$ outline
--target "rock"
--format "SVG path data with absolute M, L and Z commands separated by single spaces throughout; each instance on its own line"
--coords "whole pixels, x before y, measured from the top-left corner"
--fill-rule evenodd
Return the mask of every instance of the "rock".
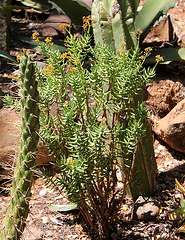
M 185 153 L 185 99 L 184 99 L 177 104 L 164 118 L 160 119 L 154 127 L 154 131 L 159 139 L 160 139 L 166 143 L 171 147 L 174 149 L 183 153 Z
M 163 80 L 160 79 L 159 81 L 154 81 L 151 83 L 147 84 L 147 99 L 146 101 L 147 109 L 156 116 L 158 116 L 161 118 L 165 117 L 177 104 L 179 102 L 185 98 L 185 88 L 181 82 L 167 79 Z M 180 72 L 184 70 L 178 68 L 181 66 L 176 63 L 174 63 L 169 66 L 166 65 L 163 71 L 174 72 L 175 72 L 175 69 L 179 69 Z
M 6 167 L 7 165 L 12 166 L 16 158 L 17 160 L 20 140 L 20 130 L 21 120 L 19 115 L 13 110 L 3 107 L 0 111 L 0 131 L 1 135 L 0 140 L 0 167 Z M 36 159 L 36 164 L 39 165 L 45 165 L 50 164 L 48 163 L 52 161 L 52 158 L 48 156 L 48 150 L 39 143 L 38 146 L 38 153 Z
M 10 109 L 2 108 L 0 111 L 0 130 L 1 134 L 0 141 L 0 165 L 3 166 L 4 166 L 4 164 L 12 163 L 15 158 L 18 154 L 18 148 L 20 139 L 19 134 L 20 136 L 20 129 L 19 131 L 20 125 L 20 118 L 16 115 L 15 111 L 11 111 Z
M 173 27 L 174 32 L 176 35 L 178 39 L 178 45 L 181 47 L 185 47 L 185 24 L 184 19 L 183 19 L 177 14 L 170 14 L 170 17 L 171 23 Z
M 164 17 L 164 19 L 154 26 L 153 26 L 148 34 L 145 39 L 144 42 L 151 42 L 151 38 L 153 42 L 169 42 L 173 39 L 170 39 L 170 32 L 169 23 L 169 19 L 166 15 L 166 17 Z
M 158 201 L 151 198 L 140 196 L 136 201 L 133 208 L 132 213 L 132 218 L 135 220 L 143 221 L 147 221 L 152 219 L 156 217 L 158 214 L 160 209 L 160 205 Z
M 59 37 L 64 38 L 66 34 L 65 30 L 62 31 L 59 26 L 62 24 L 70 24 L 71 26 L 71 22 L 70 18 L 66 15 L 50 15 L 45 21 L 43 24 L 42 29 L 42 36 L 45 37 L 52 37 L 54 38 Z

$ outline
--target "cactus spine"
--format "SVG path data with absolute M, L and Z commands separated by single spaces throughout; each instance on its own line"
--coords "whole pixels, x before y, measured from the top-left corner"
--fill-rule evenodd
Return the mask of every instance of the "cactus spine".
M 38 136 L 37 132 L 39 128 L 39 111 L 38 104 L 39 94 L 37 90 L 37 82 L 35 81 L 34 66 L 29 57 L 25 55 L 21 59 L 20 67 L 21 75 L 21 95 L 22 93 L 21 104 L 22 109 L 21 112 L 22 121 L 21 130 L 21 138 L 18 161 L 15 168 L 11 191 L 10 196 L 11 196 L 10 201 L 5 217 L 3 221 L 3 229 L 1 233 L 1 240 L 7 239 L 14 240 L 19 239 L 25 227 L 25 221 L 27 217 L 29 210 L 29 202 L 31 195 L 32 178 L 33 174 L 33 169 L 35 165 L 35 159 L 36 149 L 38 141 Z

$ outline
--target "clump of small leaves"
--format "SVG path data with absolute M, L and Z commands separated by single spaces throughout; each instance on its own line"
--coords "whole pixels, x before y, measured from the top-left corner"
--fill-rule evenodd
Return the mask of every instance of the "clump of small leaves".
M 52 176 L 45 171 L 42 172 L 48 186 L 53 187 L 61 191 L 65 190 L 68 198 L 71 202 L 77 204 L 84 218 L 99 235 L 101 239 L 108 239 L 110 235 L 110 225 L 113 221 L 122 204 L 127 186 L 131 177 L 134 163 L 134 158 L 130 162 L 130 154 L 133 154 L 137 147 L 139 140 L 143 137 L 145 133 L 142 128 L 143 120 L 147 118 L 147 113 L 144 104 L 136 101 L 138 95 L 143 86 L 152 79 L 155 73 L 154 68 L 146 70 L 143 66 L 144 60 L 148 54 L 145 53 L 141 54 L 138 47 L 134 50 L 126 51 L 124 48 L 125 43 L 120 43 L 124 49 L 116 52 L 111 51 L 109 46 L 105 45 L 96 45 L 93 49 L 91 46 L 91 41 L 89 18 L 84 20 L 84 36 L 72 35 L 68 29 L 69 35 L 66 40 L 67 51 L 61 54 L 58 50 L 53 50 L 52 39 L 48 39 L 45 43 L 40 43 L 41 52 L 46 58 L 46 67 L 37 69 L 37 79 L 39 87 L 40 99 L 40 122 L 41 126 L 40 133 L 41 138 L 44 144 L 48 149 L 58 165 L 60 169 L 60 174 Z M 125 178 L 121 189 L 117 187 L 118 180 L 117 175 L 118 168 L 123 170 Z M 39 36 L 35 34 L 35 38 L 39 43 Z

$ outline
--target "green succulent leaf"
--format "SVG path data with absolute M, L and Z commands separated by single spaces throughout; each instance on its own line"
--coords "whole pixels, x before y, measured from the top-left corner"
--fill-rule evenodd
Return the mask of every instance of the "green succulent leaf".
M 20 36 L 16 37 L 16 39 L 21 41 L 30 45 L 31 48 L 35 50 L 39 50 L 39 46 L 38 42 L 29 37 L 23 36 Z M 62 52 L 66 50 L 66 47 L 64 45 L 64 41 L 60 39 L 54 39 L 52 40 L 54 44 L 53 47 L 54 50 L 60 50 Z M 40 39 L 39 38 L 40 42 L 44 42 L 44 39 Z
M 141 41 L 144 39 L 147 34 L 149 30 L 159 18 L 160 17 L 166 14 L 170 8 L 174 7 L 175 4 L 177 0 L 146 0 L 146 1 L 142 8 L 138 13 L 135 20 L 135 26 L 136 30 L 139 29 L 140 29 L 144 32 L 143 33 L 141 36 Z
M 0 6 L 0 10 L 11 10 L 16 9 L 21 10 L 19 9 L 23 9 L 27 8 L 23 6 L 9 5 L 6 5 L 4 6 Z
M 169 219 L 172 220 L 180 220 L 185 219 L 185 208 L 179 208 L 175 210 L 169 214 Z
M 29 7 L 34 8 L 38 10 L 43 12 L 47 10 L 51 9 L 52 5 L 52 4 L 45 0 L 36 0 L 38 1 L 34 0 L 16 0 L 22 3 L 24 5 Z
M 18 64 L 18 63 L 15 58 L 12 57 L 12 56 L 5 52 L 0 50 L 0 57 L 8 59 L 8 60 L 17 64 Z
M 180 203 L 181 207 L 185 209 L 185 199 L 180 199 Z
M 64 205 L 50 205 L 49 207 L 57 211 L 62 212 L 66 212 L 71 211 L 79 209 L 78 208 L 77 204 L 68 204 Z
M 154 50 L 152 51 L 150 56 L 146 59 L 146 63 L 154 63 L 157 55 L 159 55 L 163 57 L 164 61 L 161 61 L 160 64 L 168 64 L 173 61 L 185 61 L 185 48 L 182 48 L 178 47 L 176 48 L 165 48 Z
M 85 16 L 91 15 L 91 1 L 87 0 L 53 0 L 54 3 L 60 8 L 71 18 L 72 22 L 76 25 L 82 25 L 82 17 Z
M 127 44 L 127 48 L 131 48 L 135 46 L 133 45 L 136 45 L 136 39 L 133 38 L 133 35 L 135 31 L 135 20 L 138 6 L 140 1 L 138 0 L 129 0 L 122 1 L 124 0 L 118 0 L 119 5 L 122 12 L 122 19 L 124 30 L 125 37 L 125 41 Z

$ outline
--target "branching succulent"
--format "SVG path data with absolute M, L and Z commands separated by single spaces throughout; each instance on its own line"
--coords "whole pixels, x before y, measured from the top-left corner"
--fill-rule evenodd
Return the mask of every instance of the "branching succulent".
M 84 36 L 71 35 L 69 30 L 69 36 L 66 41 L 67 52 L 61 53 L 58 51 L 53 50 L 51 39 L 47 39 L 45 44 L 40 42 L 42 54 L 46 56 L 46 67 L 42 69 L 37 69 L 37 80 L 39 84 L 40 100 L 40 107 L 41 111 L 40 118 L 41 125 L 40 134 L 42 140 L 56 161 L 61 171 L 59 175 L 52 176 L 46 171 L 42 172 L 48 186 L 53 187 L 61 191 L 65 190 L 69 200 L 77 205 L 85 219 L 90 223 L 91 227 L 97 231 L 102 239 L 108 239 L 110 232 L 109 227 L 121 205 L 124 198 L 126 189 L 132 174 L 134 162 L 130 157 L 136 149 L 142 137 L 145 133 L 142 127 L 147 118 L 147 114 L 144 105 L 136 100 L 142 86 L 152 79 L 155 73 L 154 69 L 144 69 L 143 66 L 144 59 L 149 55 L 147 50 L 142 55 L 139 51 L 138 45 L 133 51 L 126 51 L 124 48 L 125 42 L 119 44 L 123 47 L 116 52 L 113 52 L 108 45 L 103 45 L 97 44 L 94 49 L 91 46 L 90 26 L 89 24 L 90 18 L 84 18 Z M 118 190 L 117 186 L 118 180 L 117 175 L 118 168 L 124 172 L 123 188 Z M 39 42 L 39 37 L 35 35 L 34 38 Z

